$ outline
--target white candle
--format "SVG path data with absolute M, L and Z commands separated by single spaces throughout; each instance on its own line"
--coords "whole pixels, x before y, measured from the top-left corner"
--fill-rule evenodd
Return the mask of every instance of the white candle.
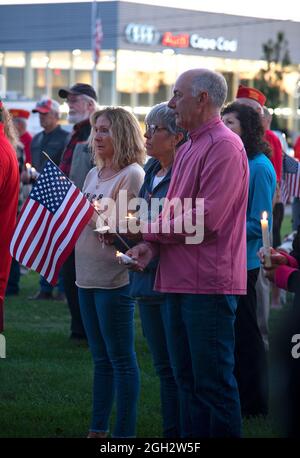
M 130 257 L 119 251 L 116 252 L 116 257 L 118 258 L 120 265 L 121 263 L 126 264 L 136 264 L 137 262 Z
M 263 244 L 265 255 L 265 266 L 267 267 L 271 267 L 270 250 L 270 236 L 269 232 L 267 216 L 267 212 L 265 210 L 262 215 L 261 224 L 263 243 Z
M 102 234 L 103 234 L 109 231 L 110 230 L 110 226 L 105 225 L 103 226 L 100 227 L 100 226 L 95 229 L 94 230 L 94 231 L 99 233 Z
M 31 164 L 29 163 L 24 164 L 26 165 L 27 172 L 30 178 L 31 178 Z

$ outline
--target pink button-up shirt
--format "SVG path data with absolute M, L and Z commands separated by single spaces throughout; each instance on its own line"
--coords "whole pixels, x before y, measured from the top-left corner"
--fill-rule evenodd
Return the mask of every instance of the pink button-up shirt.
M 144 234 L 144 240 L 151 242 L 154 255 L 159 251 L 160 259 L 156 277 L 155 289 L 162 292 L 205 294 L 246 294 L 246 213 L 248 193 L 248 161 L 241 139 L 225 126 L 218 115 L 191 133 L 189 141 L 177 152 L 172 172 L 172 177 L 167 196 L 170 199 L 178 197 L 182 200 L 187 197 L 204 198 L 204 237 L 202 243 L 194 244 L 186 244 L 186 234 L 175 233 L 171 223 L 171 234 Z

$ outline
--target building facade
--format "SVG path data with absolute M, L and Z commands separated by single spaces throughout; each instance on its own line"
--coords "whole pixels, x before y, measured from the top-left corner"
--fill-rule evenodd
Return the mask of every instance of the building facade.
M 121 2 L 100 2 L 98 8 L 102 23 L 103 37 L 100 60 L 96 68 L 96 85 L 101 105 L 120 105 L 132 107 L 136 114 L 144 115 L 148 107 L 169 98 L 175 80 L 178 74 L 190 68 L 204 67 L 219 71 L 226 77 L 229 88 L 228 100 L 233 99 L 239 83 L 251 84 L 259 70 L 266 67 L 262 46 L 270 39 L 275 40 L 278 32 L 283 32 L 288 43 L 292 63 L 287 69 L 282 83 L 286 96 L 276 113 L 286 119 L 287 127 L 299 130 L 299 85 L 300 51 L 299 43 L 300 22 L 253 18 Z M 0 6 L 0 86 L 8 99 L 29 99 L 38 100 L 43 94 L 58 99 L 57 90 L 63 86 L 67 87 L 78 81 L 93 84 L 92 32 L 92 3 L 77 3 L 10 5 Z

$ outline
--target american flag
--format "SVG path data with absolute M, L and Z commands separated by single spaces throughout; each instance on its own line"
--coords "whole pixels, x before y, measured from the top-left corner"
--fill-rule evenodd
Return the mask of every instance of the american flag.
M 281 194 L 283 203 L 285 203 L 292 197 L 300 197 L 300 163 L 293 158 L 285 154 L 283 160 L 283 178 L 281 184 Z
M 55 285 L 62 265 L 72 251 L 81 232 L 93 215 L 94 209 L 82 193 L 60 170 L 54 163 L 48 160 L 37 181 L 22 208 L 10 246 L 11 255 L 18 261 L 25 266 L 40 273 L 50 284 Z
M 101 20 L 98 14 L 98 9 L 97 1 L 93 1 L 93 19 L 94 23 L 93 44 L 93 53 L 94 61 L 95 65 L 97 65 L 99 61 L 100 57 L 101 46 L 103 38 L 103 33 Z

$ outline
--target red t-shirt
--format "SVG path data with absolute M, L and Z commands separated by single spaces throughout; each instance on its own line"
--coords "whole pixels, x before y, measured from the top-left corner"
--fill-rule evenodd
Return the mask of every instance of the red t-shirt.
M 279 139 L 276 135 L 275 133 L 270 130 L 266 130 L 264 138 L 269 144 L 272 150 L 272 156 L 270 159 L 274 167 L 276 174 L 277 182 L 281 181 L 282 171 L 282 148 L 281 143 Z
M 4 125 L 0 122 L 0 332 L 3 332 L 3 309 L 4 297 L 10 270 L 11 258 L 9 250 L 10 242 L 14 231 L 17 212 L 19 189 L 19 168 L 16 153 L 6 137 L 4 133 Z
M 294 146 L 294 157 L 300 161 L 300 136 L 299 136 L 296 141 L 295 145 Z
M 25 158 L 26 163 L 30 163 L 31 165 L 31 147 L 32 137 L 30 133 L 29 132 L 25 132 L 20 138 L 20 140 L 24 146 Z

